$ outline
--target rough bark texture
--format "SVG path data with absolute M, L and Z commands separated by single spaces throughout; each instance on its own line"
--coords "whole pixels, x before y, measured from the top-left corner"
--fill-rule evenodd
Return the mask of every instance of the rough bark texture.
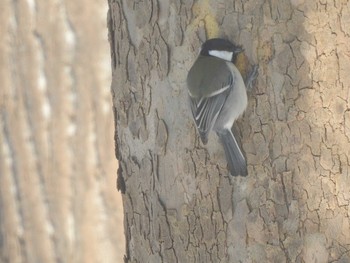
M 346 1 L 305 1 L 301 0 L 265 1 L 212 1 L 208 0 L 190 1 L 143 1 L 109 0 L 110 13 L 109 26 L 113 65 L 113 84 L 118 158 L 120 162 L 119 185 L 125 193 L 123 197 L 125 220 L 127 262 L 350 262 L 350 194 L 349 190 L 350 118 L 349 109 L 350 57 L 350 3 Z M 186 99 L 185 78 L 203 39 L 214 36 L 223 36 L 244 46 L 250 61 L 260 65 L 260 74 L 256 88 L 249 95 L 249 107 L 237 125 L 248 162 L 249 176 L 245 178 L 233 178 L 228 175 L 223 151 L 214 134 L 206 148 L 201 144 L 191 118 Z
M 124 250 L 122 236 L 122 210 L 118 201 L 120 194 L 116 191 L 115 180 L 117 165 L 114 154 L 113 139 L 113 116 L 111 103 L 110 86 L 111 72 L 106 23 L 107 2 L 103 0 L 94 1 L 84 0 L 65 1 L 39 0 L 18 1 L 2 0 L 0 4 L 0 182 L 0 263 L 77 262 L 121 262 Z

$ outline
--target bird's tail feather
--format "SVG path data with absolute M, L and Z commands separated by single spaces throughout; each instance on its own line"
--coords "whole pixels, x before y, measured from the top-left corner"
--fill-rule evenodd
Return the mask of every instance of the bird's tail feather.
M 232 130 L 226 129 L 224 130 L 218 131 L 217 134 L 224 148 L 225 153 L 228 165 L 231 175 L 236 176 L 240 175 L 242 176 L 246 176 L 247 174 L 247 167 L 245 158 L 242 152 L 239 147 L 235 138 L 231 131 Z

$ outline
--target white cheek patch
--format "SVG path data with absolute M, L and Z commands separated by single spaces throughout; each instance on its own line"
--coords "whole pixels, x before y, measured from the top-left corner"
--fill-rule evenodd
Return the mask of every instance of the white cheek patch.
M 212 56 L 228 61 L 232 61 L 233 52 L 226 51 L 220 50 L 211 50 L 208 52 L 210 56 Z

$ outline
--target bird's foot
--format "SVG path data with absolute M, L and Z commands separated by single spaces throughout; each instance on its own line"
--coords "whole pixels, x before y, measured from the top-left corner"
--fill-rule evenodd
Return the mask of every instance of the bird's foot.
M 251 70 L 248 74 L 245 82 L 246 88 L 249 92 L 253 87 L 253 84 L 256 79 L 257 78 L 259 74 L 258 69 L 259 69 L 259 65 L 257 64 L 253 66 Z

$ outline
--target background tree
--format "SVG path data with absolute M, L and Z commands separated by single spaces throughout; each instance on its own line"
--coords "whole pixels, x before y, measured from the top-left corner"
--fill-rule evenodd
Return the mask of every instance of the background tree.
M 301 0 L 265 1 L 211 1 L 207 0 L 189 1 L 121 1 L 109 0 L 110 11 L 108 20 L 111 46 L 113 78 L 112 85 L 115 112 L 117 156 L 120 162 L 118 182 L 122 192 L 125 212 L 126 262 L 350 262 L 349 187 L 349 90 L 350 54 L 349 41 L 350 3 L 346 1 L 305 1 Z M 256 87 L 249 95 L 248 109 L 237 126 L 248 162 L 249 177 L 233 178 L 228 175 L 223 151 L 214 134 L 209 140 L 208 148 L 201 144 L 191 119 L 186 97 L 185 80 L 188 71 L 198 52 L 201 43 L 208 37 L 223 36 L 244 46 L 250 62 L 260 64 L 260 74 Z
M 103 0 L 92 1 L 88 0 L 62 1 L 43 0 L 19 1 L 2 0 L 0 4 L 0 183 L 0 263 L 57 263 L 122 262 L 124 249 L 120 195 L 115 188 L 115 179 L 117 164 L 114 154 L 113 139 L 113 122 L 110 89 L 111 70 L 106 23 L 107 1 Z

